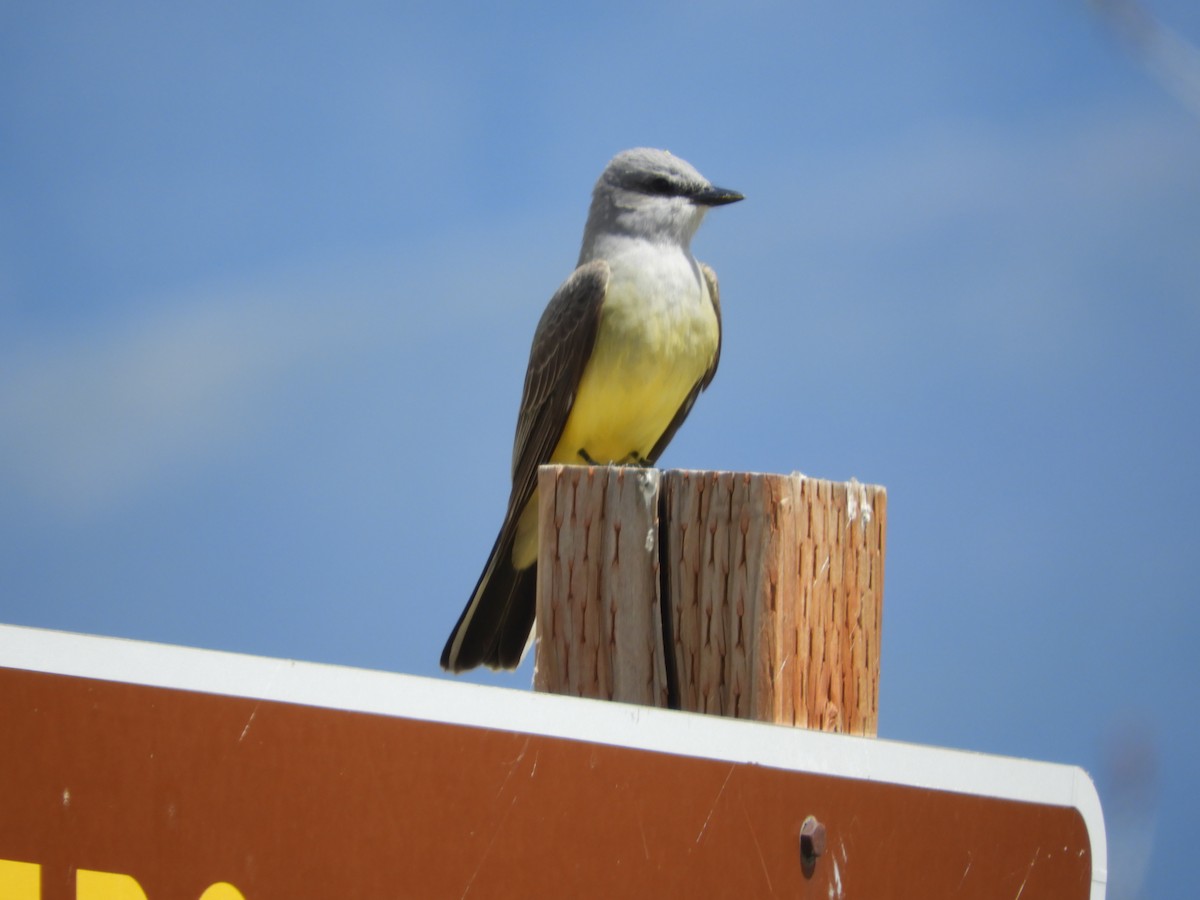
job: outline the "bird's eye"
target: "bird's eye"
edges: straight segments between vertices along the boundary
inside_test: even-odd
[[[647,193],[658,195],[667,196],[674,194],[675,192],[674,186],[668,178],[660,175],[652,177],[646,182],[645,186]]]

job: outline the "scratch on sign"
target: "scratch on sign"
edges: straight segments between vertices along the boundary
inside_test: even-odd
[[[731,765],[726,777],[713,803],[709,813],[695,841],[698,845],[710,822],[716,807],[733,773],[735,767]]]

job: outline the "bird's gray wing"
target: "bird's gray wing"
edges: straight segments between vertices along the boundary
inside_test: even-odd
[[[509,512],[518,517],[536,488],[537,468],[548,461],[563,432],[580,381],[594,346],[610,272],[607,261],[597,260],[580,266],[556,292],[542,315],[532,344],[515,434],[512,463],[513,489]]]
[[[535,332],[518,416],[513,456],[513,485],[505,518],[485,567],[442,652],[441,665],[451,671],[461,671],[482,664],[495,668],[514,668],[519,662],[535,615],[535,569],[514,570],[511,557],[519,519],[536,488],[538,467],[548,461],[565,427],[581,376],[593,349],[609,277],[608,263],[597,261],[579,267],[551,298]]]
[[[708,387],[715,375],[720,357],[722,334],[721,312],[718,281],[714,271],[704,263],[699,263],[717,319],[718,327],[718,342],[710,364],[703,375],[694,385],[670,423],[656,443],[649,456],[649,463],[655,463],[686,418],[699,394]]]

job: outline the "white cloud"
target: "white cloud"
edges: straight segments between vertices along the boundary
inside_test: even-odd
[[[62,514],[83,516],[228,449],[255,430],[255,420],[267,411],[278,389],[296,370],[360,343],[371,333],[369,308],[361,305],[351,317],[331,299],[296,292],[289,278],[277,285],[218,292],[165,304],[151,315],[118,323],[104,322],[96,333],[80,336],[34,339],[6,350],[7,361],[0,375],[0,476]]]
[[[554,267],[545,259],[549,242],[531,240],[528,221],[492,236],[483,225],[432,235],[420,245],[307,261],[302,268],[156,300],[153,310],[118,318],[102,315],[88,334],[23,336],[10,326],[0,349],[0,477],[54,515],[76,518],[94,515],[232,455],[263,437],[275,409],[374,351],[405,372],[412,366],[420,390],[421,359],[453,345],[469,355],[472,342],[497,340],[497,329],[528,321],[530,327],[561,276],[569,272],[569,259]],[[445,337],[457,330],[464,340],[452,342]]]

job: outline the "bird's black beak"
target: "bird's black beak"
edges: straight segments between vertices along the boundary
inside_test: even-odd
[[[691,200],[697,204],[712,207],[726,205],[743,200],[744,196],[740,193],[729,189],[711,186],[691,194]]]

